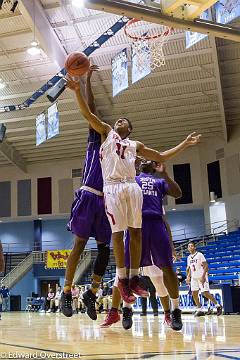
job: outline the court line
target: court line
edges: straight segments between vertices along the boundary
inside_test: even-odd
[[[66,351],[59,351],[48,349],[39,348],[35,347],[31,347],[26,345],[27,346],[23,345],[19,345],[7,343],[0,342],[0,345],[4,345],[13,347],[22,348],[26,349],[39,351],[44,352],[49,352],[57,354],[62,353],[63,353],[67,355],[73,355],[73,354],[65,352]]]

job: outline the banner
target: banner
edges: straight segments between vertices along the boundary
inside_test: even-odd
[[[192,295],[190,295],[188,290],[180,290],[179,293],[179,301],[180,309],[184,312],[193,312],[196,310],[196,306],[194,305]],[[222,289],[218,288],[220,289],[210,289],[210,292],[220,304],[224,307]],[[208,306],[208,302],[199,292],[199,300],[203,307],[203,310],[207,312]],[[133,306],[134,310],[142,312],[141,303],[141,298],[137,296],[137,300]],[[148,297],[147,302],[147,309],[150,313],[152,311],[151,304],[150,305],[150,300]],[[163,311],[159,298],[157,298],[158,302],[158,306],[160,311]],[[212,303],[213,308],[214,312],[216,309]]]
[[[143,41],[138,41],[139,46],[132,46],[131,49],[132,70],[132,83],[134,83],[143,78],[151,73],[151,69],[150,60],[151,60],[150,55],[150,51],[147,40]]]
[[[201,40],[207,37],[208,36],[207,34],[203,34],[196,32],[187,31],[185,32],[186,40],[186,49],[190,48],[192,46]],[[209,20],[211,20],[211,17],[208,10],[206,10],[201,14],[200,19]]]
[[[47,138],[49,139],[59,134],[59,115],[57,107],[57,103],[54,103],[53,105],[48,108],[48,131]]]
[[[64,269],[66,268],[67,260],[70,254],[71,250],[51,250],[46,252],[45,265],[46,268],[59,269]]]
[[[240,0],[221,0],[215,4],[216,18],[216,22],[218,23],[225,24],[230,22],[240,16]]]
[[[46,118],[44,113],[40,113],[42,114],[37,115],[36,120],[36,147],[45,141],[46,141]]]
[[[112,80],[113,96],[115,96],[122,91],[128,88],[128,68],[127,53],[127,49],[124,49],[112,59]]]

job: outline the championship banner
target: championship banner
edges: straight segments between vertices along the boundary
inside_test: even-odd
[[[186,38],[186,49],[190,48],[192,46],[208,36],[207,34],[204,34],[196,32],[187,31],[185,32]],[[208,10],[206,10],[200,15],[200,19],[207,20],[211,20],[211,17]]]
[[[128,68],[127,53],[127,49],[125,49],[118,53],[112,60],[112,82],[113,96],[115,96],[122,91],[128,88]]]
[[[71,250],[49,250],[51,251],[46,251],[45,266],[46,268],[53,269],[64,269],[66,268],[67,260],[70,254]]]
[[[221,0],[215,4],[216,17],[216,21],[217,23],[226,24],[232,21],[240,16],[240,1],[238,0]]]
[[[59,134],[59,113],[57,107],[57,103],[54,103],[53,105],[48,108],[48,131],[47,138],[49,139]]]
[[[36,147],[45,141],[46,141],[46,122],[45,124],[46,118],[44,113],[40,113],[42,114],[37,115],[36,120]]]
[[[139,41],[138,51],[140,52],[141,56],[137,56],[136,51],[136,47],[132,46],[131,50],[132,64],[132,83],[134,83],[143,78],[151,73],[151,69],[150,58],[151,57],[148,42],[147,40],[143,41]]]

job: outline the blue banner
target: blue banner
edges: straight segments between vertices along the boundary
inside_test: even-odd
[[[150,51],[147,40],[143,40],[145,41],[139,41],[138,43],[138,47],[132,45],[131,51],[132,69],[132,83],[134,83],[143,78],[151,73],[151,72]]]
[[[218,23],[225,24],[230,22],[240,16],[240,0],[221,0],[215,4],[216,18],[216,22]]]
[[[203,34],[196,32],[187,31],[185,32],[186,36],[186,49],[190,48],[192,46],[208,36],[207,34]],[[200,19],[209,20],[211,20],[211,17],[208,9],[201,14]]]
[[[112,80],[113,96],[115,96],[121,92],[122,91],[128,88],[128,66],[127,53],[127,49],[125,49],[118,53],[112,60]]]
[[[36,118],[36,147],[45,141],[46,141],[46,120],[45,113],[40,113]]]
[[[59,134],[59,113],[57,107],[57,103],[54,103],[53,105],[48,108],[48,131],[47,138],[49,139]]]

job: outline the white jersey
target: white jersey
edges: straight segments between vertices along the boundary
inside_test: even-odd
[[[199,279],[202,277],[204,270],[202,265],[204,261],[205,263],[206,261],[206,260],[204,256],[201,252],[196,252],[196,253],[192,255],[192,254],[189,255],[187,261],[187,266],[190,267],[191,273],[191,278],[198,279]]]
[[[111,130],[108,135],[106,139],[101,146],[100,153],[100,157],[104,184],[120,181],[135,181],[136,172],[135,168],[136,152],[136,142],[128,139],[129,138],[123,139],[113,130]]]

